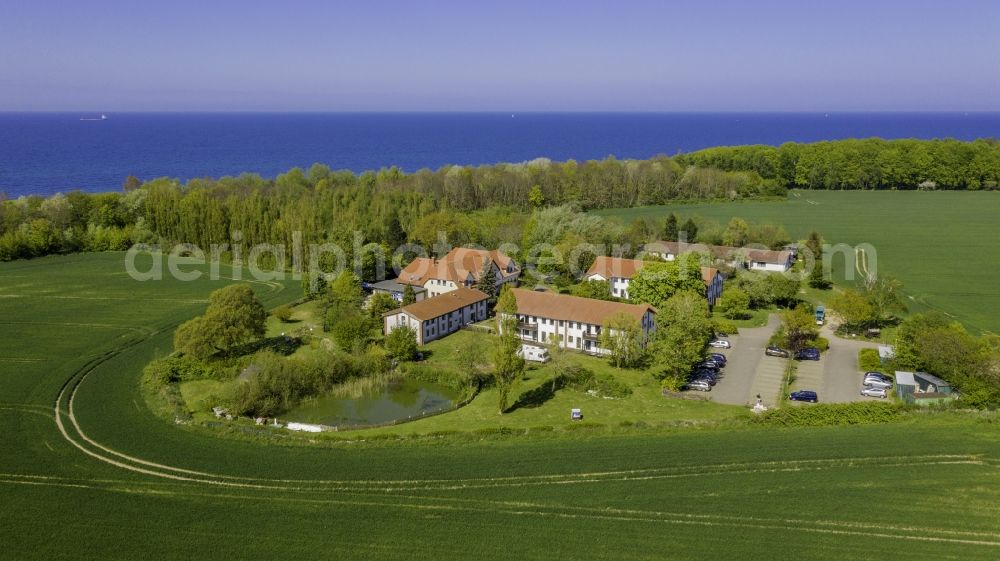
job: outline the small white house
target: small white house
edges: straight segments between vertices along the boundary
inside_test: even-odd
[[[397,327],[408,326],[416,331],[418,344],[422,345],[457,331],[464,326],[486,319],[488,296],[479,290],[463,287],[455,290],[411,304],[400,309],[383,313],[383,332],[387,334]]]
[[[741,249],[742,253],[742,262],[745,269],[752,270],[770,272],[787,272],[792,267],[794,260],[794,255],[791,251],[785,250],[780,251],[756,249]]]
[[[660,258],[669,261],[673,260],[682,253],[697,252],[709,255],[715,260],[730,266],[756,271],[777,272],[787,272],[792,266],[796,256],[796,252],[788,249],[778,251],[760,248],[721,246],[706,244],[692,244],[680,242],[657,241],[646,244],[643,250],[645,254]]]

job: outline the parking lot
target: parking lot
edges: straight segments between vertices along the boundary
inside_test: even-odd
[[[765,356],[764,352],[769,338],[780,323],[778,317],[772,313],[767,326],[759,328],[741,329],[739,334],[728,337],[733,347],[725,350],[713,349],[726,355],[728,360],[724,375],[710,393],[711,400],[722,403],[741,405],[751,405],[756,402],[756,396],[760,395],[765,405],[772,407],[788,396],[779,395],[787,359]],[[819,402],[840,403],[870,399],[859,395],[863,374],[859,369],[857,359],[858,351],[862,348],[875,348],[876,344],[837,338],[828,324],[823,328],[822,335],[830,341],[830,349],[824,353],[819,361],[799,361],[795,380],[790,390],[812,390],[818,392]]]

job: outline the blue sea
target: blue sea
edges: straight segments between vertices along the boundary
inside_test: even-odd
[[[72,113],[0,113],[0,191],[12,197],[78,189],[89,191],[118,190],[129,173],[143,179],[165,176],[186,180],[193,177],[217,176],[254,172],[270,178],[295,166],[306,167],[318,161],[334,168],[361,171],[396,165],[408,172],[450,164],[480,164],[523,161],[545,156],[554,160],[602,158],[611,154],[619,158],[645,158],[713,146],[757,143],[777,145],[787,141],[816,141],[853,137],[974,139],[1000,136],[1000,113],[839,113],[821,114],[799,113],[519,113],[379,113],[371,114],[109,113],[106,120],[80,120],[100,115]]]

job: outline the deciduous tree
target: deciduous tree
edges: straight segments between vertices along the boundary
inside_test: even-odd
[[[609,352],[609,359],[612,365],[619,368],[636,366],[643,359],[643,351],[642,330],[639,320],[626,312],[620,312],[607,320],[604,324],[599,338],[601,347]]]
[[[493,353],[494,373],[495,382],[498,392],[498,411],[501,415],[507,410],[511,391],[517,380],[523,375],[526,360],[519,354],[522,344],[517,332],[518,326],[516,297],[506,284],[501,291],[496,308],[497,334]]]

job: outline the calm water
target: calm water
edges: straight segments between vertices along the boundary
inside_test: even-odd
[[[538,157],[581,160],[612,155],[621,158],[642,158],[717,145],[811,141],[852,137],[917,138],[953,137],[966,140],[1000,136],[1000,114],[944,114],[608,114],[491,114],[109,114],[106,121],[80,121],[81,114],[0,114],[0,191],[12,196],[54,193],[78,188],[90,191],[118,190],[129,173],[144,179],[167,176],[185,180],[194,177],[232,175],[247,171],[271,177],[295,166],[306,167],[318,161],[337,169],[365,170],[397,165],[407,171],[450,164],[475,164],[524,161]]]
[[[457,393],[447,387],[429,383],[400,380],[391,383],[383,389],[371,395],[356,399],[342,397],[326,396],[310,400],[280,417],[284,420],[334,426],[365,425],[404,419],[451,408],[457,398]]]

